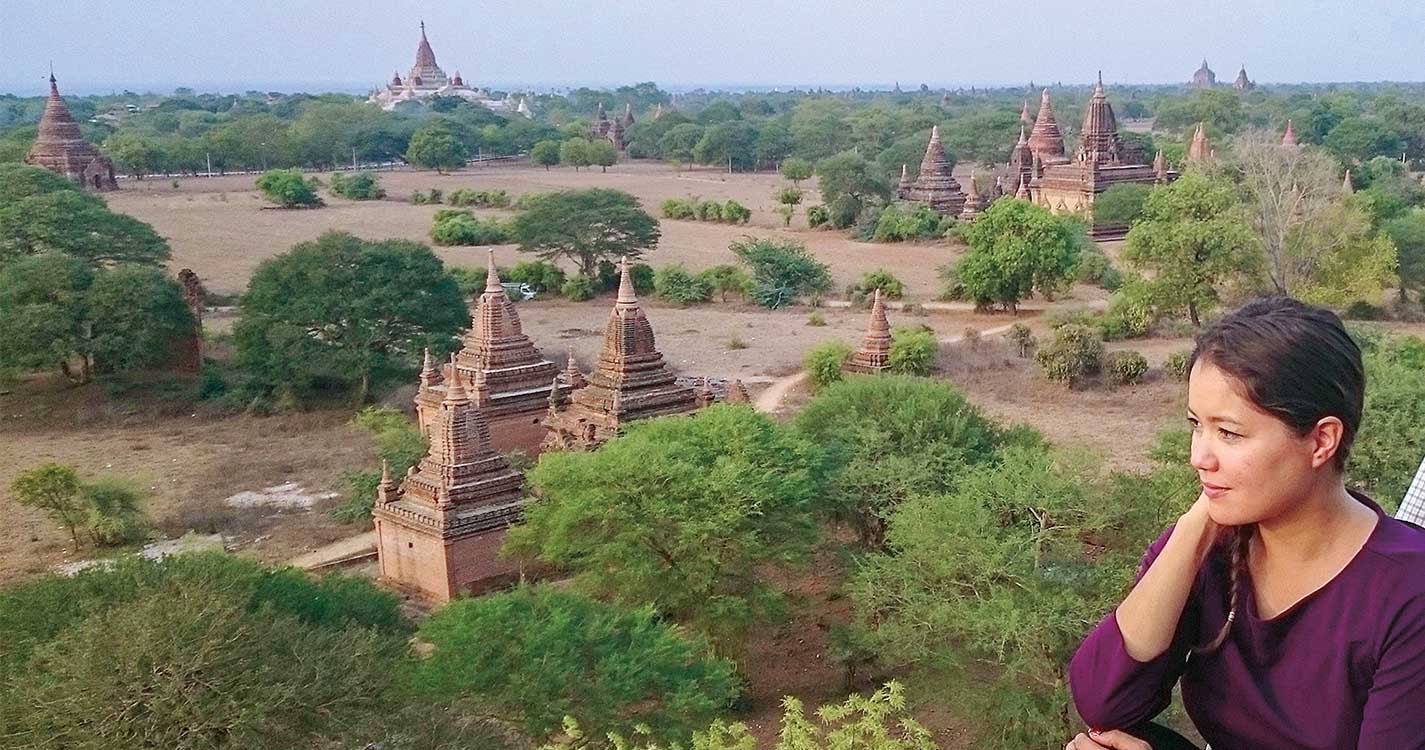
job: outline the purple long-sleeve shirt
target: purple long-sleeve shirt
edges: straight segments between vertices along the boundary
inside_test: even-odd
[[[1243,587],[1241,605],[1228,639],[1215,653],[1188,656],[1193,646],[1211,641],[1225,621],[1229,607],[1228,559],[1224,551],[1209,558],[1197,576],[1170,649],[1150,662],[1138,662],[1127,654],[1115,613],[1110,613],[1088,636],[1070,663],[1070,687],[1081,717],[1096,730],[1127,728],[1153,717],[1168,704],[1173,685],[1181,679],[1183,703],[1195,726],[1214,750],[1316,749],[1327,750],[1425,750],[1425,529],[1386,516],[1372,500],[1352,493],[1377,513],[1380,520],[1361,550],[1335,578],[1273,619],[1258,617],[1251,585]],[[1149,547],[1138,576],[1148,569],[1167,543],[1171,529]]]

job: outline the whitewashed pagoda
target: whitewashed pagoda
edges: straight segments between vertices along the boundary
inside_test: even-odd
[[[437,63],[435,54],[426,36],[424,21],[420,23],[421,35],[416,54],[415,62],[403,80],[398,71],[384,87],[372,93],[368,101],[380,105],[383,110],[391,111],[404,102],[417,101],[436,96],[457,97],[496,110],[513,110],[517,103],[509,98],[498,100],[491,98],[488,91],[468,86],[458,70],[450,77]]]

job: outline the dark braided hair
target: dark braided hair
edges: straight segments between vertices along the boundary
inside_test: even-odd
[[[1233,379],[1250,402],[1303,436],[1309,433],[1323,417],[1335,416],[1343,423],[1343,435],[1332,462],[1337,472],[1343,471],[1360,425],[1366,379],[1359,348],[1335,313],[1282,296],[1256,299],[1218,321],[1199,337],[1188,363],[1190,371],[1198,361],[1209,362]],[[1214,639],[1194,649],[1194,653],[1211,653],[1224,643],[1238,614],[1242,588],[1249,584],[1249,555],[1256,524],[1234,527],[1230,547],[1230,610],[1226,621]]]

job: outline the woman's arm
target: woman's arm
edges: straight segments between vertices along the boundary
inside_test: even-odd
[[[1161,552],[1139,579],[1130,593],[1115,612],[1125,649],[1130,657],[1139,662],[1149,662],[1166,652],[1172,644],[1183,612],[1199,569],[1214,545],[1219,527],[1208,517],[1206,496],[1200,496],[1188,512],[1179,519]]]
[[[1364,708],[1361,728],[1357,746],[1358,750],[1425,750],[1425,597],[1416,597],[1396,615],[1378,662]]]
[[[1175,527],[1151,545],[1140,568],[1138,580],[1128,598],[1089,634],[1069,665],[1069,682],[1077,710],[1090,727],[1101,730],[1124,729],[1150,719],[1168,705],[1173,685],[1180,676],[1196,630],[1196,606],[1189,600],[1198,570],[1218,530],[1206,514],[1206,500],[1201,497]]]

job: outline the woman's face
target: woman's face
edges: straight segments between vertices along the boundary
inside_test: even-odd
[[[1312,459],[1318,445],[1312,435],[1298,436],[1288,425],[1260,409],[1242,394],[1236,381],[1208,361],[1197,360],[1189,377],[1188,416],[1192,429],[1191,460],[1209,500],[1209,515],[1217,524],[1233,526],[1273,519],[1289,508],[1295,499],[1305,497],[1317,475]]]

